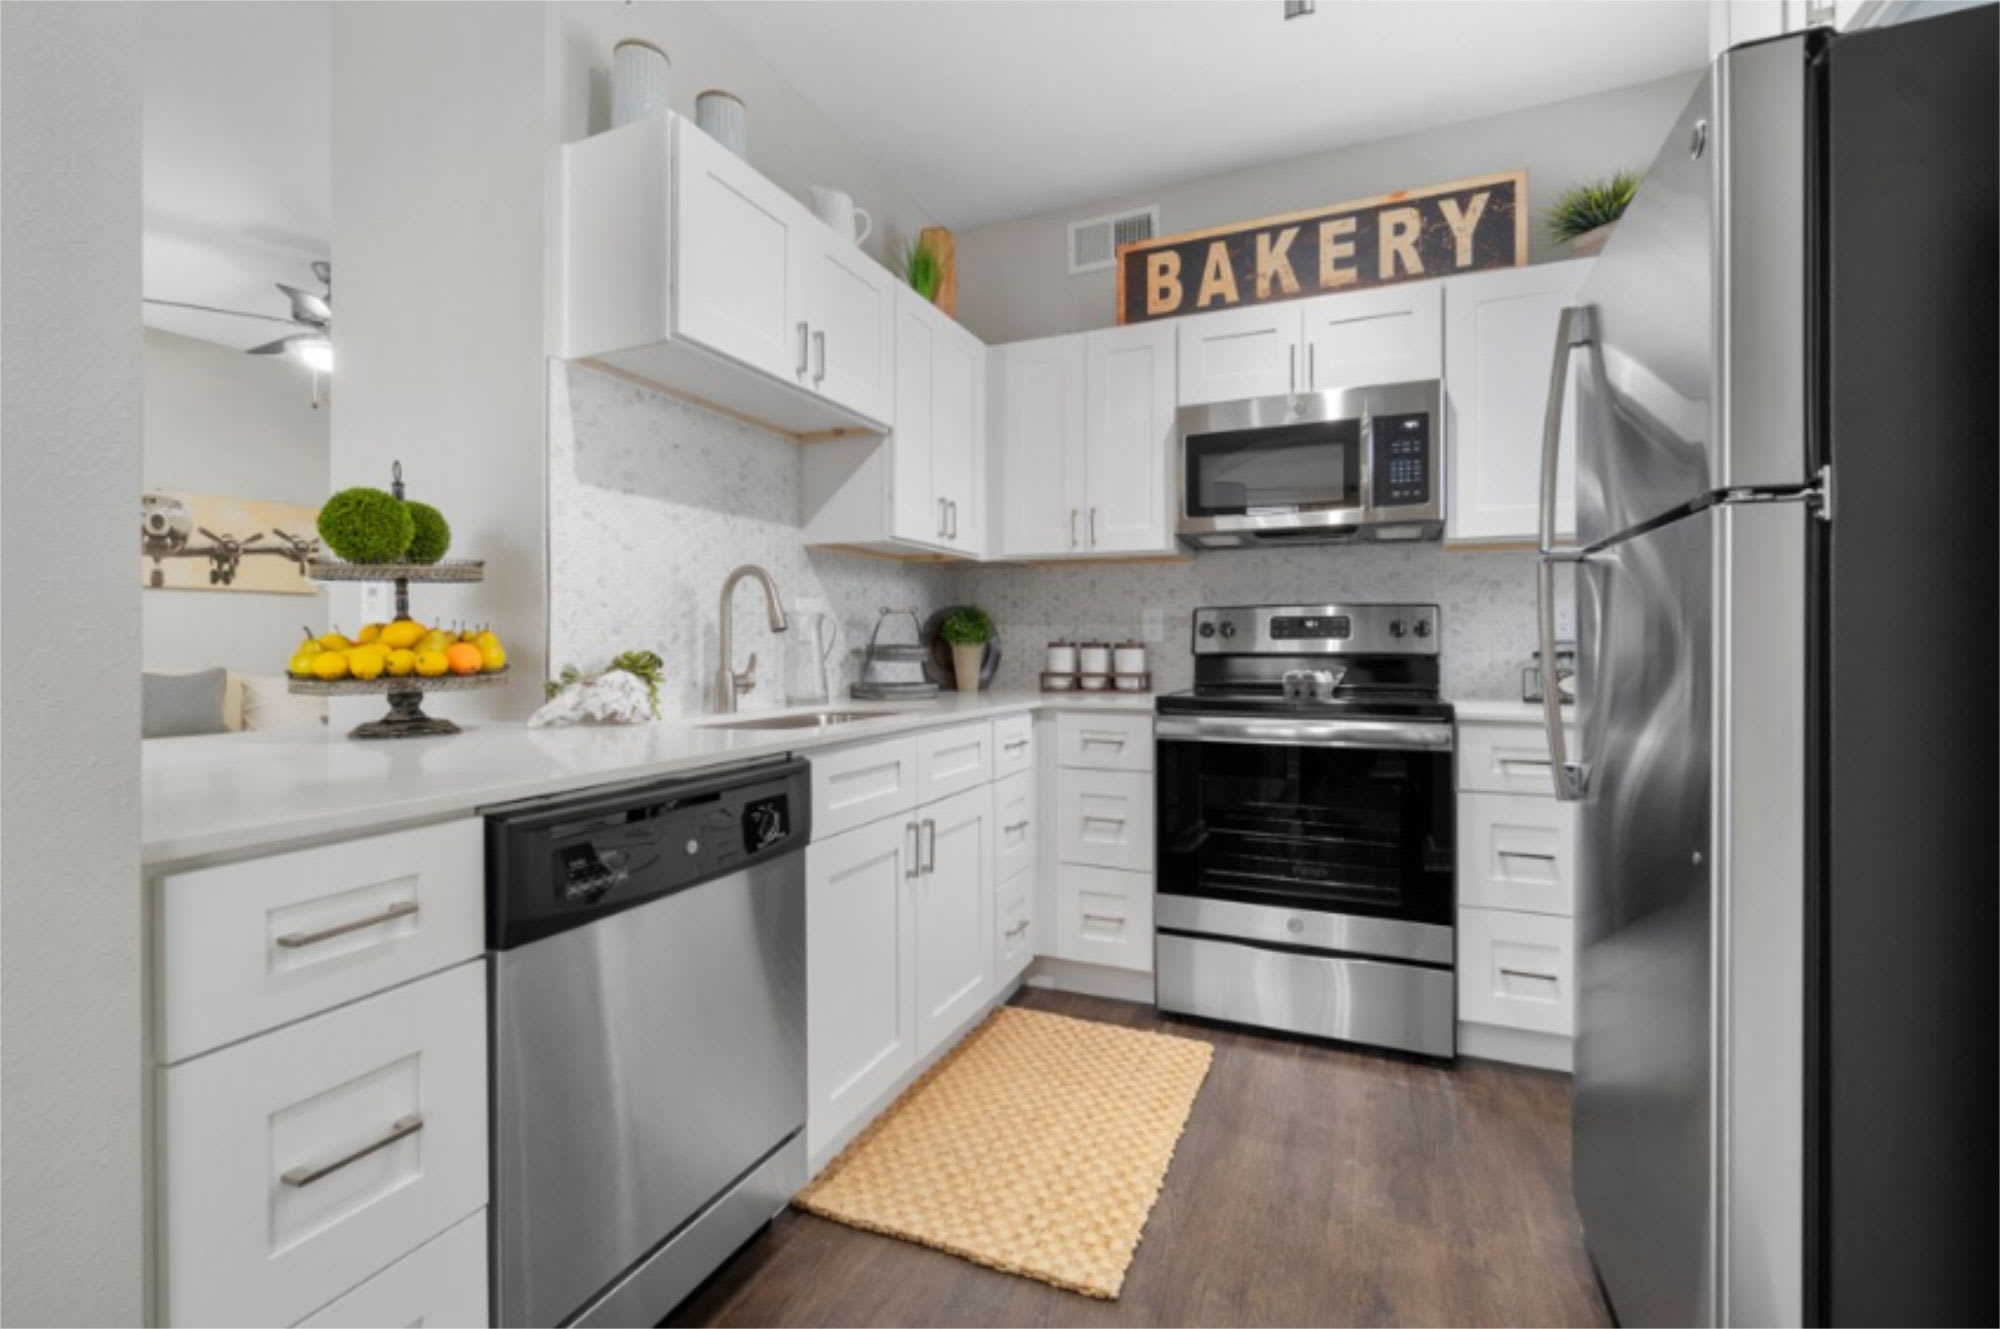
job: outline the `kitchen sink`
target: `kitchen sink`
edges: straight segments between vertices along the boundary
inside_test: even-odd
[[[833,711],[821,711],[727,721],[712,722],[706,727],[732,729],[769,730],[814,729],[879,717],[883,712]]]

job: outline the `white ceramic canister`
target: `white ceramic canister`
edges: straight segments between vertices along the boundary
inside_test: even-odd
[[[1046,650],[1044,671],[1051,674],[1075,674],[1077,667],[1077,650],[1073,644],[1065,642],[1050,642]]]
[[[1133,691],[1143,691],[1146,685],[1147,653],[1145,646],[1138,642],[1119,643],[1114,650],[1114,665],[1116,676],[1116,685],[1120,690]]]
[[[1112,661],[1111,649],[1107,643],[1084,643],[1078,650],[1080,685],[1086,690],[1103,690],[1109,686]]]
[[[696,103],[696,122],[698,127],[739,158],[747,159],[747,112],[743,102],[733,94],[712,88],[699,94]]]
[[[670,60],[660,48],[644,40],[629,37],[614,45],[613,60],[611,122],[614,128],[625,126],[667,110],[670,105]]]

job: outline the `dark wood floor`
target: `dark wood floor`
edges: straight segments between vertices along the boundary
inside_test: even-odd
[[[1027,988],[1015,1001],[1027,1007],[1204,1039],[1217,1051],[1117,1302],[1088,1299],[910,1244],[787,1210],[681,1307],[669,1324],[919,1326],[1190,1325],[1609,1325],[1586,1257],[1568,1189],[1568,1081],[1559,1075],[1463,1060],[1455,1068],[1222,1029],[1162,1016],[1151,1008]]]

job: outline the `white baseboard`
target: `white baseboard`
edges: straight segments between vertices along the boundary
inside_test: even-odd
[[[1570,1037],[1483,1024],[1460,1022],[1457,1027],[1457,1049],[1460,1056],[1473,1057],[1567,1073],[1573,1071],[1573,1041]]]
[[[1150,1005],[1155,1003],[1155,987],[1153,974],[1044,956],[1036,959],[1026,975],[1025,985],[1104,998],[1130,1001]]]

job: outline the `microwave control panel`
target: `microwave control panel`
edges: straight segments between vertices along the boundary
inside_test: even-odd
[[[1427,413],[1379,415],[1372,418],[1373,507],[1387,507],[1429,504],[1433,496],[1431,420]]]

